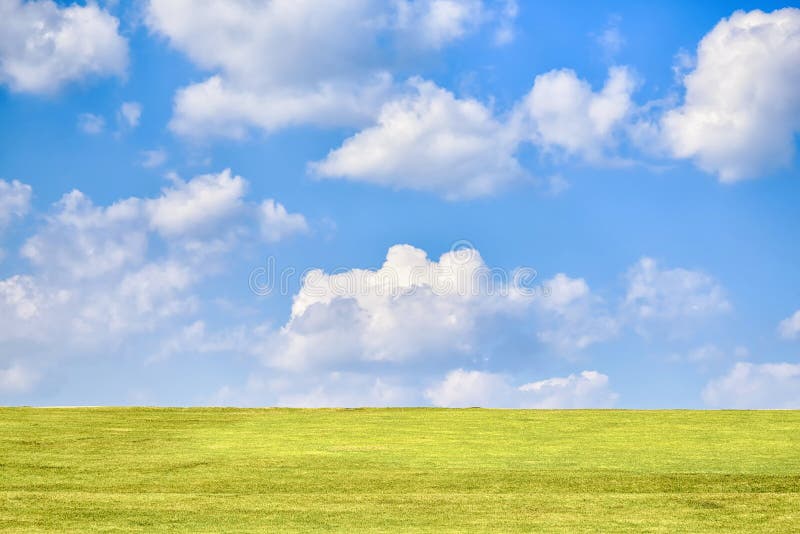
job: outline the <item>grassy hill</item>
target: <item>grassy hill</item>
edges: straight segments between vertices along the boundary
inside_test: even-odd
[[[319,410],[257,409],[136,409],[116,408],[50,409],[0,408],[0,531],[234,531],[307,531],[311,530],[457,532],[471,531],[606,532],[800,532],[800,412],[600,411],[533,411],[405,409]]]

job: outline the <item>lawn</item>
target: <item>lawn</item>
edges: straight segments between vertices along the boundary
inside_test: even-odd
[[[461,532],[469,531],[606,532],[800,532],[800,411],[747,412],[713,411],[568,411],[397,409],[324,410],[256,409],[171,409],[109,408],[54,409],[0,408],[0,531],[232,531],[378,531]]]

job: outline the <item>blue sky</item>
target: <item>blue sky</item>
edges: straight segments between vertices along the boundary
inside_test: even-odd
[[[800,223],[797,148],[800,114],[800,10],[773,3],[675,2],[637,6],[622,2],[573,2],[550,6],[510,1],[450,0],[198,3],[175,1],[80,3],[0,1],[0,404],[93,404],[354,406],[365,405],[681,408],[800,408]],[[256,292],[251,283],[264,268],[291,274],[286,287]],[[475,280],[489,269],[501,279],[489,288]]]

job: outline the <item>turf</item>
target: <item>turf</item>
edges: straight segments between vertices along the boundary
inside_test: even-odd
[[[50,409],[0,408],[0,531],[236,531],[379,531],[460,532],[472,531],[603,532],[800,532],[800,411],[749,412],[643,411],[535,411],[400,409],[322,410],[253,409]]]

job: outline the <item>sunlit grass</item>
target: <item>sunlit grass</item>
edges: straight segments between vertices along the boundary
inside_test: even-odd
[[[0,530],[102,531],[262,531],[357,530],[383,531],[696,532],[800,532],[800,412],[582,411],[526,411],[407,409],[324,410],[144,409],[44,409],[0,408]]]

